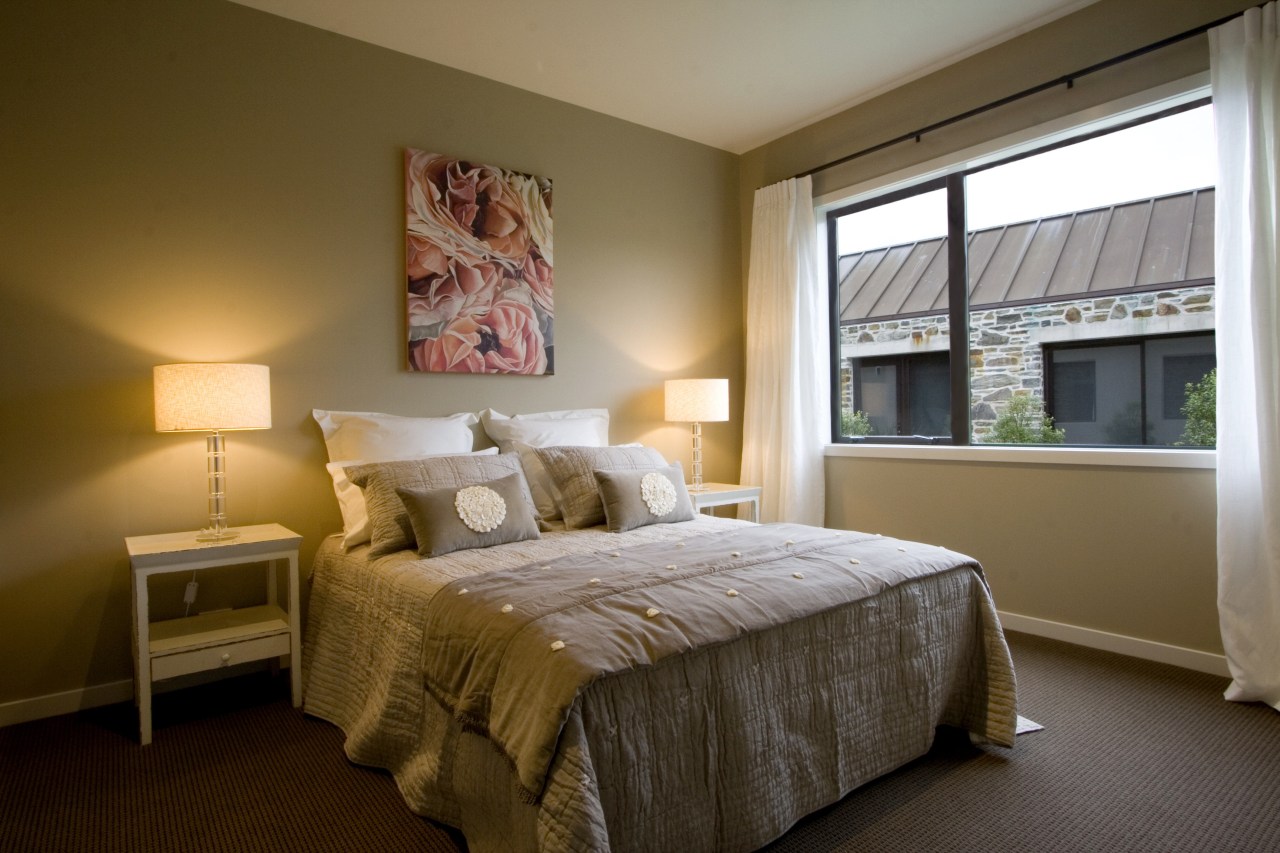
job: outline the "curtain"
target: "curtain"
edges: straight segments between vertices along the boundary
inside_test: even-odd
[[[761,520],[822,525],[825,515],[823,448],[830,434],[827,300],[819,280],[811,179],[803,176],[757,190],[754,201],[748,279],[746,331],[746,385],[744,399],[742,483],[762,486]]]
[[[1280,104],[1280,44],[1277,40],[1277,8],[1274,1],[1210,31],[1211,75],[1219,166],[1216,207],[1217,397],[1218,602],[1222,637],[1232,680],[1224,696],[1231,701],[1262,701],[1280,710],[1280,347],[1280,285],[1280,243],[1277,238],[1277,168]]]

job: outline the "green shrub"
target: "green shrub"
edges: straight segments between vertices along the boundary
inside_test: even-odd
[[[985,441],[989,443],[1008,444],[1059,444],[1065,442],[1065,433],[1063,429],[1053,427],[1053,418],[1044,412],[1043,402],[1038,398],[1027,395],[1018,395],[1010,399],[1003,413],[999,415]]]
[[[850,412],[842,409],[840,418],[841,426],[841,435],[849,437],[863,437],[871,434],[872,428],[869,416],[861,410]]]
[[[1186,400],[1181,411],[1186,418],[1186,422],[1181,440],[1175,443],[1178,446],[1197,446],[1216,447],[1216,368],[1205,375],[1199,382],[1186,384]]]

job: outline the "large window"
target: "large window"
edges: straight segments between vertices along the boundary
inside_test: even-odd
[[[835,210],[827,216],[833,328],[833,435],[836,441],[900,441],[946,443],[1057,443],[1136,446],[1182,444],[1188,386],[1200,383],[1213,366],[1213,255],[1214,149],[1211,107],[1202,101],[1137,122],[911,186]]]

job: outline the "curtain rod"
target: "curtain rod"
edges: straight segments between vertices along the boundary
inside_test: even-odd
[[[1097,63],[1090,66],[996,100],[869,147],[793,175],[792,179],[809,176],[910,140],[920,141],[922,136],[1016,101],[1062,85],[1072,89],[1076,79],[1111,67],[1205,33],[1214,28],[1243,15],[1242,11]]]

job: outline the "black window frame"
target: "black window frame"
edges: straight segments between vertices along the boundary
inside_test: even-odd
[[[826,215],[827,264],[829,298],[830,434],[832,443],[937,444],[968,446],[972,444],[969,355],[970,341],[968,286],[968,236],[965,180],[967,176],[1211,104],[1212,98],[1206,96],[1097,130],[1085,131],[1067,138],[978,166],[957,169],[941,177],[936,177],[828,211]],[[840,298],[838,222],[841,217],[943,188],[947,190],[948,300],[947,316],[949,320],[951,396],[951,435],[942,437],[906,436],[845,437],[840,434],[841,388]],[[1168,445],[1144,445],[1131,446],[1137,449],[1169,449]],[[1048,448],[1062,447],[1058,445],[1036,445]]]

